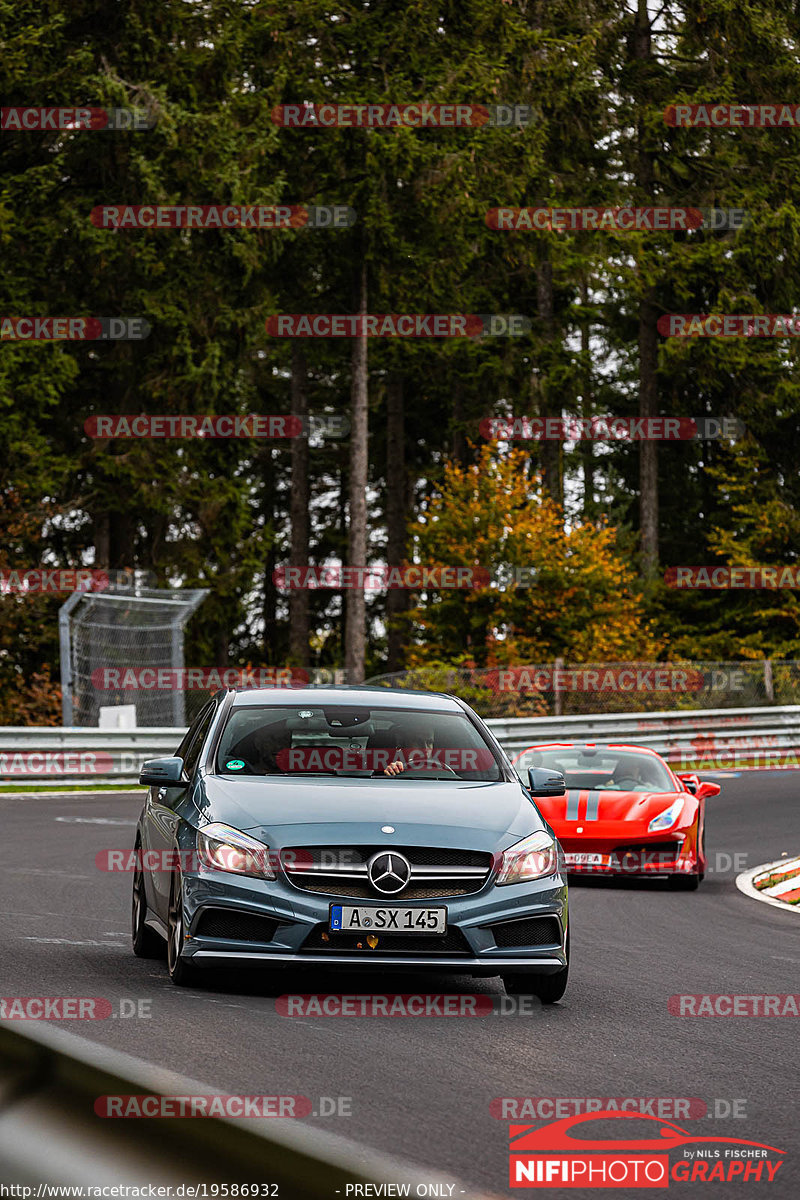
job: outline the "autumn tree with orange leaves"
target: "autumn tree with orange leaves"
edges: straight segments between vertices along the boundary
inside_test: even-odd
[[[528,456],[521,450],[502,455],[486,444],[473,465],[446,464],[442,488],[423,505],[423,521],[412,526],[416,560],[427,566],[466,565],[488,568],[493,582],[477,588],[430,593],[410,614],[408,661],[411,668],[434,662],[471,660],[478,666],[513,663],[545,663],[561,657],[570,662],[653,661],[663,648],[646,618],[634,570],[619,548],[617,531],[604,522],[564,527],[562,511],[543,491],[538,477],[530,472]],[[515,584],[515,568],[529,568],[529,586]]]

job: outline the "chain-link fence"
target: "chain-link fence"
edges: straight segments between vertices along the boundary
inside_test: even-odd
[[[145,671],[181,671],[184,665],[183,648],[185,624],[207,594],[207,589],[157,589],[142,585],[134,574],[128,586],[112,584],[100,591],[75,592],[61,608],[59,615],[64,726],[99,726],[103,710],[126,708],[127,724],[138,727],[149,726],[180,727],[187,723],[185,691],[182,687],[143,688],[139,685]]]
[[[715,662],[679,661],[664,663],[629,662],[569,664],[558,660],[551,664],[509,665],[476,668],[439,666],[418,668],[371,678],[367,684],[447,692],[461,697],[482,716],[499,718],[735,708],[800,703],[800,662],[795,660],[763,660]]]

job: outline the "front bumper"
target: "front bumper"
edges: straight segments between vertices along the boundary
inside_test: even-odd
[[[594,876],[662,877],[690,874],[703,868],[698,853],[696,826],[678,826],[675,830],[648,832],[631,832],[630,828],[621,828],[617,822],[615,828],[592,830],[591,834],[578,835],[573,831],[558,832],[557,836],[565,856],[593,854],[603,856],[602,864],[569,862],[565,857],[564,869],[569,875]]]
[[[567,894],[566,878],[559,874],[537,882],[496,887],[490,882],[479,892],[466,896],[406,902],[408,907],[421,908],[444,905],[447,909],[447,948],[438,951],[435,937],[417,936],[417,944],[392,949],[392,935],[382,935],[376,948],[368,947],[365,938],[359,950],[352,945],[354,935],[329,934],[330,903],[347,899],[297,889],[283,879],[268,881],[203,869],[183,875],[185,941],[181,957],[198,966],[229,964],[291,968],[320,967],[372,970],[427,970],[449,973],[495,975],[503,971],[549,974],[566,966]],[[266,926],[264,937],[205,936],[203,932],[213,912],[217,928],[223,928],[228,920],[261,918]],[[352,902],[364,905],[387,903],[360,899]],[[524,944],[529,935],[539,939],[539,945]],[[456,954],[451,947],[455,939],[460,947]],[[392,902],[404,904],[401,895]],[[321,933],[329,935],[323,946]]]

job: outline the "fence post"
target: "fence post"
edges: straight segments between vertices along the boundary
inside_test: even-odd
[[[772,659],[763,659],[765,693],[767,701],[774,704],[774,687]]]
[[[558,676],[563,669],[564,665],[564,658],[556,657],[554,665],[554,715],[559,716],[563,715],[563,710],[562,691],[556,681]]]

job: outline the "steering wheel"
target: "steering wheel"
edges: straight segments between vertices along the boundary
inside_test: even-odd
[[[636,791],[641,783],[643,782],[631,776],[624,776],[613,781],[620,792],[621,791]]]
[[[433,767],[406,765],[404,770],[393,776],[385,776],[388,778],[392,777],[397,778],[413,776],[419,778],[436,778],[445,772],[448,777],[460,778],[452,767],[446,764]],[[384,771],[376,771],[375,774],[384,777]]]

